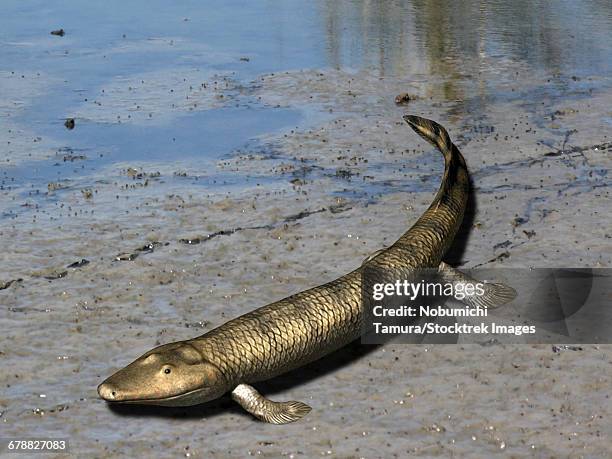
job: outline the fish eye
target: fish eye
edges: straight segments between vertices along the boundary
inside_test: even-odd
[[[164,372],[165,374],[169,374],[171,373],[171,369],[170,368],[166,368],[165,370],[164,368]]]
[[[167,365],[162,368],[163,373],[167,375],[171,373],[172,370],[171,370],[170,366],[167,366]]]

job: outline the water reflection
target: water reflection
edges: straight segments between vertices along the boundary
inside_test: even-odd
[[[610,71],[612,52],[609,44],[612,33],[612,3],[604,1],[560,1],[554,2],[523,0],[508,2],[501,1],[467,0],[460,3],[450,0],[432,2],[425,0],[400,1],[358,0],[343,2],[329,0],[318,4],[325,36],[327,59],[332,67],[375,68],[381,76],[414,73],[443,77],[449,81],[445,95],[450,99],[462,96],[452,81],[456,77],[475,75],[488,57],[503,57],[526,62],[534,71],[556,74],[560,72],[573,75],[606,74]]]
[[[270,0],[266,2],[191,0],[175,5],[162,0],[125,2],[113,1],[94,6],[76,6],[69,0],[50,3],[40,0],[26,5],[16,1],[7,2],[5,16],[13,19],[4,22],[0,36],[5,98],[0,107],[4,119],[33,131],[30,136],[50,141],[47,149],[65,145],[75,149],[92,150],[105,146],[117,156],[106,155],[104,161],[150,158],[150,139],[166,138],[156,144],[157,158],[192,158],[195,151],[209,157],[227,155],[241,141],[294,124],[298,119],[267,106],[267,113],[248,125],[259,129],[242,129],[242,120],[253,120],[252,99],[235,108],[241,115],[227,118],[224,111],[179,113],[172,108],[175,100],[166,95],[175,90],[174,76],[201,73],[231,73],[232,79],[248,88],[261,74],[298,69],[328,68],[364,70],[401,81],[419,81],[419,91],[438,100],[459,101],[450,111],[458,117],[467,112],[480,113],[487,100],[508,97],[502,85],[536,73],[556,81],[561,95],[568,76],[609,76],[611,68],[612,4],[609,0],[561,0],[554,2],[523,0],[408,1],[358,0]],[[150,133],[127,124],[118,128],[88,117],[79,118],[76,131],[65,131],[63,120],[81,112],[105,91],[110,95],[125,78],[141,79],[155,74],[159,81],[146,95],[155,100],[161,112],[177,115],[164,131],[150,125]],[[23,163],[29,159],[29,150],[13,145],[8,153],[12,163]],[[214,129],[215,123],[227,123],[227,130],[248,133],[249,138],[237,137],[222,143],[226,136]],[[104,105],[106,120],[115,120],[128,101]],[[540,87],[536,98],[523,91],[521,101],[541,101],[548,89]],[[204,137],[197,129],[185,129],[204,121],[212,134]],[[64,38],[53,37],[47,32],[60,26],[68,31]],[[0,133],[0,140],[10,145],[9,128]],[[520,63],[521,76],[507,75],[506,68],[516,69]],[[97,27],[100,16],[110,15],[103,28]],[[8,102],[13,99],[21,102],[18,109]],[[114,128],[123,135],[108,135]],[[597,85],[610,84],[601,78]],[[180,117],[194,117],[183,122]]]

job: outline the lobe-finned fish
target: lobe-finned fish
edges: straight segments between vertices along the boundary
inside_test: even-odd
[[[215,399],[230,391],[233,398],[247,411],[263,421],[279,424],[296,421],[308,413],[311,408],[302,402],[274,402],[259,394],[250,384],[269,379],[318,359],[358,338],[362,332],[362,273],[365,268],[389,270],[407,277],[423,269],[434,268],[445,281],[462,282],[470,279],[441,261],[449,248],[462,221],[468,196],[469,178],[464,158],[443,127],[436,122],[408,114],[404,119],[412,129],[438,149],[445,158],[445,169],[441,185],[432,203],[416,223],[391,246],[377,252],[364,261],[361,267],[337,279],[267,305],[234,319],[199,337],[156,347],[105,380],[98,388],[99,396],[110,402],[179,406],[194,405]],[[472,302],[472,306],[485,307],[505,303],[515,298],[514,290],[502,284],[486,283],[485,295]]]

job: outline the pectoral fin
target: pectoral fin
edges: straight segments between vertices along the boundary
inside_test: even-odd
[[[272,401],[264,397],[254,388],[246,384],[240,384],[231,393],[232,398],[237,402],[248,412],[262,421],[274,424],[284,424],[293,422],[299,420],[311,411],[311,407],[299,401],[277,402]]]
[[[511,287],[501,283],[489,283],[476,280],[443,262],[441,262],[438,268],[438,274],[443,282],[457,284],[464,283],[473,284],[480,283],[484,291],[483,295],[472,295],[466,296],[460,301],[469,306],[481,308],[492,308],[500,306],[513,300],[517,296],[517,292]]]

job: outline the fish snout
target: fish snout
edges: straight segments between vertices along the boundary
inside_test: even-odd
[[[117,401],[117,392],[115,386],[107,382],[104,382],[99,385],[97,389],[99,396],[103,399],[107,401]]]

